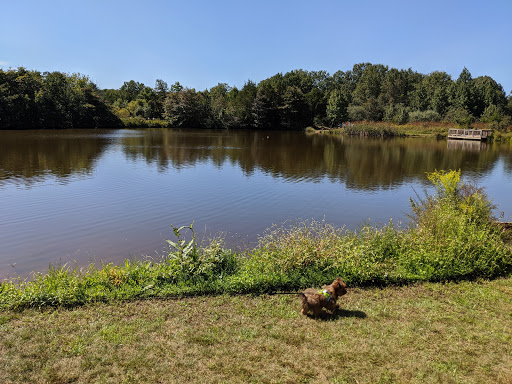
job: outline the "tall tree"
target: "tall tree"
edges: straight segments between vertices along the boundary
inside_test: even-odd
[[[480,116],[489,106],[493,105],[499,109],[506,107],[506,95],[502,86],[489,76],[482,76],[474,79],[474,88],[475,92],[474,96],[475,100],[474,102],[475,106],[475,116]]]
[[[348,109],[349,101],[346,97],[346,94],[340,90],[336,89],[331,92],[328,102],[326,114],[328,119],[331,126],[335,126],[340,124],[348,120]]]
[[[279,108],[281,112],[281,123],[284,128],[291,129],[302,129],[311,124],[309,109],[306,99],[300,88],[292,86],[288,86],[283,96],[283,103]]]
[[[177,92],[171,92],[166,99],[164,105],[164,117],[169,120],[172,126],[176,127],[191,128],[203,128],[209,126],[209,119],[210,113],[208,103],[208,101],[202,93],[198,93],[193,89],[184,88],[184,89]]]
[[[451,103],[454,108],[461,108],[467,110],[470,114],[474,115],[475,109],[475,90],[473,80],[471,74],[465,66],[462,71],[452,88]]]

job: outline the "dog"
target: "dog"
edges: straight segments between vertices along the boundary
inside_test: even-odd
[[[329,311],[333,314],[339,308],[337,302],[338,297],[347,294],[346,285],[341,278],[336,278],[331,285],[324,285],[321,290],[310,288],[299,294],[299,298],[302,306],[301,313],[306,316],[310,312],[312,312],[314,316],[325,315],[325,310]]]

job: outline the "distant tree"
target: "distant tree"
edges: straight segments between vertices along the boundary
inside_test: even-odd
[[[362,106],[350,104],[347,109],[349,121],[359,121],[368,120],[368,113],[366,109]]]
[[[160,97],[158,98],[164,99],[168,92],[169,92],[169,88],[167,82],[163,81],[165,80],[157,79],[155,82],[154,92]]]
[[[244,85],[241,90],[237,92],[234,101],[234,113],[238,126],[242,128],[250,128],[254,126],[253,107],[257,92],[257,87],[255,83],[250,80],[248,80]]]
[[[42,74],[36,71],[28,71],[22,67],[15,70],[4,71],[0,70],[0,128],[69,128],[76,127],[91,128],[108,126],[113,127],[119,126],[120,122],[100,98],[97,86],[86,76],[79,74],[68,75],[60,72],[46,72]]]
[[[208,101],[202,93],[198,93],[193,89],[184,88],[180,91],[176,92],[171,92],[166,99],[164,105],[164,116],[170,123],[173,127],[194,128],[204,128],[209,126],[209,120],[210,114],[209,112]]]
[[[347,98],[345,93],[340,90],[336,89],[331,92],[328,102],[326,112],[327,118],[331,126],[335,126],[340,124],[348,120],[348,109],[349,101]]]
[[[424,111],[413,111],[409,112],[408,120],[411,122],[436,122],[441,120],[441,115],[435,111],[433,110],[428,110]]]
[[[512,90],[509,95],[507,97],[507,103],[505,108],[506,112],[509,116],[512,116]]]
[[[400,104],[392,104],[387,106],[384,112],[384,120],[387,121],[392,122],[396,124],[404,124],[408,122],[409,118],[409,111],[407,107],[403,104],[399,103]]]
[[[236,123],[236,119],[234,114],[233,97],[232,88],[225,83],[219,83],[218,85],[210,89],[209,93],[210,107],[214,126],[221,128],[227,128],[234,127]]]
[[[456,109],[461,109],[465,110],[474,116],[475,110],[475,89],[473,81],[471,74],[465,66],[464,68],[456,81],[452,86],[451,99],[451,105]]]
[[[459,107],[451,107],[445,116],[445,121],[457,123],[461,128],[469,128],[474,121],[474,117],[467,109]]]
[[[145,85],[141,83],[131,80],[129,81],[124,83],[119,90],[120,94],[119,95],[121,99],[126,101],[129,102],[138,99],[139,94],[145,87]]]
[[[481,114],[480,121],[493,124],[496,128],[500,128],[500,124],[503,120],[504,118],[504,114],[501,108],[500,108],[493,104],[489,104],[491,105],[487,106],[483,113]]]
[[[262,129],[277,129],[281,127],[280,114],[279,107],[282,101],[282,93],[278,93],[282,84],[282,75],[278,74],[266,80],[261,81],[257,87],[257,92],[253,104],[252,111],[255,128]]]
[[[488,76],[482,76],[473,80],[475,93],[474,94],[475,116],[480,116],[486,109],[492,105],[500,110],[505,107],[507,102],[505,92],[500,84],[498,84],[495,80]]]
[[[407,71],[399,70],[392,68],[386,72],[381,84],[381,104],[386,105],[402,104],[406,105],[408,101],[409,88],[408,73]]]
[[[433,110],[434,111],[441,115],[445,114],[450,105],[450,93],[454,87],[450,75],[444,72],[439,72],[435,71],[423,77],[420,82],[416,84],[414,92],[413,91],[410,105],[414,109],[421,111]]]
[[[375,65],[371,64],[365,64],[362,73],[359,77],[353,95],[353,100],[355,104],[360,105],[367,103],[371,100],[378,100],[381,93],[382,86],[388,67],[380,64]]]
[[[170,92],[175,93],[182,91],[184,88],[177,80],[170,88]]]
[[[288,86],[285,91],[282,98],[283,102],[279,108],[281,113],[281,123],[284,128],[291,129],[301,129],[311,124],[309,109],[306,99],[300,88],[293,86]]]

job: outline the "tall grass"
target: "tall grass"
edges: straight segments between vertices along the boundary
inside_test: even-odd
[[[343,133],[353,136],[368,137],[402,137],[406,135],[401,129],[396,126],[392,124],[384,123],[369,123],[364,122],[360,123],[357,123],[343,128]]]
[[[138,298],[227,293],[257,293],[281,290],[295,290],[308,286],[319,285],[340,276],[351,286],[400,284],[421,281],[443,281],[503,276],[512,273],[512,248],[506,243],[503,229],[495,224],[492,215],[493,206],[482,190],[472,185],[462,182],[458,171],[432,173],[427,176],[437,189],[434,195],[411,200],[410,222],[404,225],[391,222],[378,226],[365,224],[355,231],[339,228],[325,222],[305,221],[269,228],[261,237],[257,246],[243,254],[226,249],[221,236],[199,244],[192,226],[173,228],[176,239],[168,241],[169,251],[161,260],[128,260],[121,267],[110,264],[85,268],[51,268],[48,272],[35,274],[33,281],[11,280],[0,283],[0,308],[16,308],[58,306],[76,306],[91,302],[134,299]]]

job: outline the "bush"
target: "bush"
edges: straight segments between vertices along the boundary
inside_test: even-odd
[[[348,113],[349,120],[352,121],[359,121],[368,120],[368,114],[366,110],[363,106],[353,105],[349,105],[347,109]]]
[[[165,120],[155,119],[145,119],[141,117],[130,117],[122,119],[123,125],[127,128],[165,128],[169,127],[169,123]]]
[[[474,118],[470,112],[463,108],[450,108],[446,114],[444,120],[448,122],[452,122],[457,123],[459,127],[469,129],[471,125],[474,121]]]
[[[384,113],[384,120],[391,122],[398,125],[407,123],[409,118],[408,108],[401,104],[394,104],[387,107]]]
[[[441,120],[441,116],[436,111],[432,110],[428,110],[424,111],[413,111],[409,113],[409,121],[412,122],[437,122]]]

